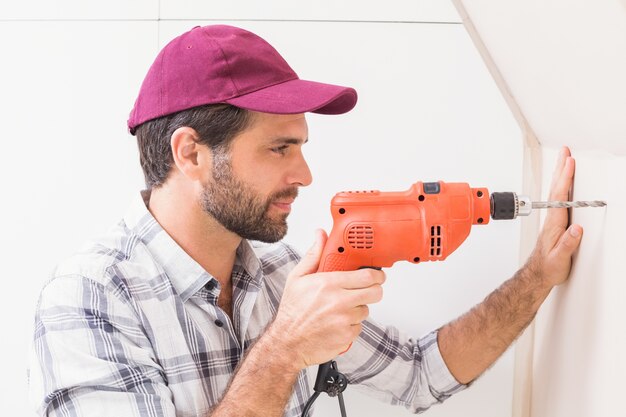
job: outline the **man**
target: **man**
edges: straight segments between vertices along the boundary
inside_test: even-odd
[[[552,287],[568,279],[572,253],[579,245],[583,229],[576,225],[567,228],[567,211],[555,209],[549,213],[535,250],[525,266],[466,315],[415,342],[393,328],[380,326],[368,318],[368,304],[380,301],[385,273],[373,270],[316,274],[326,234],[319,230],[314,245],[302,259],[286,244],[279,242],[287,230],[286,219],[299,188],[311,184],[312,176],[300,150],[309,137],[304,112],[339,114],[351,110],[357,101],[354,89],[300,80],[274,48],[252,33],[229,26],[197,27],[170,42],[161,52],[147,74],[129,120],[130,131],[137,136],[147,187],[115,229],[57,268],[52,279],[43,289],[37,312],[31,381],[33,398],[40,415],[103,416],[300,416],[311,391],[305,368],[334,359],[352,343],[352,347],[336,361],[351,383],[368,385],[381,399],[419,412],[461,390],[490,366],[531,320]],[[566,200],[574,172],[574,161],[565,147],[557,163],[550,198]],[[252,241],[275,243],[263,246]]]

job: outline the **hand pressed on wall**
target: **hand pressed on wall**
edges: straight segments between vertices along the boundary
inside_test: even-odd
[[[581,226],[574,224],[568,227],[569,217],[567,209],[550,209],[547,214],[543,228],[538,238],[536,246],[524,267],[529,270],[548,287],[559,285],[567,280],[572,266],[572,256],[579,246],[582,238],[583,230]],[[574,178],[575,168],[575,162],[568,147],[563,147],[559,153],[552,179],[549,197],[550,201],[568,201]]]

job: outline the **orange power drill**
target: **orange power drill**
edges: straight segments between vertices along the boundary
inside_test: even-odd
[[[491,199],[487,188],[471,188],[467,183],[448,183],[440,182],[416,182],[407,191],[395,192],[365,191],[343,192],[336,194],[331,203],[331,208],[334,224],[321,258],[319,271],[355,270],[364,267],[390,267],[397,261],[404,260],[414,263],[445,260],[468,236],[472,225],[488,224],[493,210],[497,209],[496,204],[505,205],[499,194],[510,195],[508,200],[514,204],[515,193],[495,193]],[[514,205],[506,204],[509,211]]]

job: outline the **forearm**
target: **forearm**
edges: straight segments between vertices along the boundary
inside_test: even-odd
[[[451,372],[460,383],[471,382],[489,367],[508,347],[530,323],[552,287],[543,283],[532,265],[528,265],[518,271],[513,278],[509,279],[483,301],[463,316],[441,328],[438,335],[438,341],[443,359]]]
[[[286,405],[292,393],[300,368],[295,365],[296,361],[292,357],[292,349],[281,349],[277,342],[280,336],[277,330],[272,325],[250,349],[235,374],[225,394],[211,414],[212,417],[222,417],[235,416],[239,417],[256,416],[282,416]]]

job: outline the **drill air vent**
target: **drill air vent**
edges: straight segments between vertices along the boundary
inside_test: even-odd
[[[347,237],[349,245],[354,249],[370,249],[373,247],[374,239],[374,232],[372,226],[363,225],[358,226],[352,226],[348,231]]]
[[[431,236],[430,255],[433,256],[441,256],[441,231],[442,227],[439,225],[431,226],[431,231],[430,238]]]

